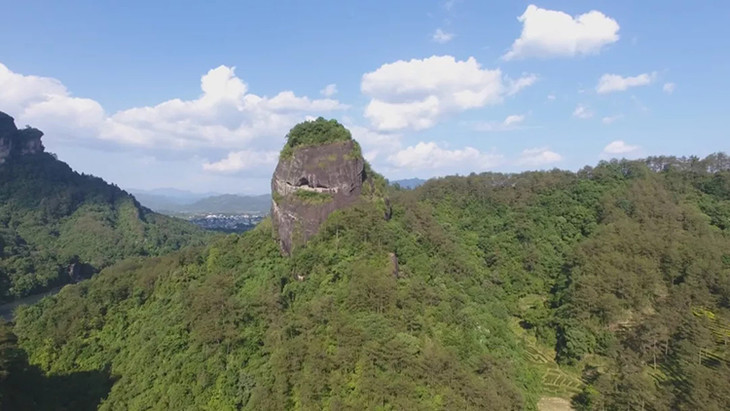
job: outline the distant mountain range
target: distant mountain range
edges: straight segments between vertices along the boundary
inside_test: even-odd
[[[412,178],[408,179],[404,179],[393,181],[390,183],[394,185],[397,184],[402,188],[409,189],[413,189],[418,187],[426,182],[427,180],[422,179],[418,178]]]
[[[209,193],[197,193],[171,188],[160,188],[151,190],[128,189],[142,205],[154,211],[166,214],[213,213],[235,214],[246,213],[268,213],[271,206],[271,194],[252,195]],[[391,184],[398,184],[401,188],[413,189],[428,181],[420,178],[411,178],[392,181]]]
[[[251,213],[259,214],[268,212],[271,206],[271,194],[253,195],[206,193],[201,194],[181,190],[164,188],[153,190],[130,190],[138,201],[146,207],[158,212],[170,214],[197,213],[223,213],[228,214]]]

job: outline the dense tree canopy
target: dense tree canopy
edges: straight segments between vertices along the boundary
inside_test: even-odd
[[[705,159],[651,158],[645,161],[611,161],[573,173],[557,170],[514,175],[490,173],[433,180],[415,190],[389,192],[393,215],[388,221],[372,201],[332,214],[316,236],[287,259],[280,255],[268,221],[243,236],[231,235],[208,246],[145,260],[130,259],[19,312],[14,331],[29,363],[51,377],[93,372],[108,373],[114,382],[99,408],[120,409],[534,409],[540,396],[569,397],[578,409],[690,409],[725,410],[730,404],[730,173],[723,155]]]
[[[327,120],[319,116],[316,120],[302,122],[294,126],[286,136],[287,141],[280,155],[285,158],[291,156],[295,148],[330,143],[340,141],[346,141],[353,140],[350,131],[337,121],[333,119]]]
[[[131,195],[99,178],[78,174],[49,154],[41,153],[36,155],[12,157],[0,166],[0,301],[21,297],[70,282],[69,265],[77,264],[80,275],[87,275],[129,256],[142,255],[156,255],[172,251],[189,244],[200,244],[207,235],[189,223],[160,215],[140,206]]]

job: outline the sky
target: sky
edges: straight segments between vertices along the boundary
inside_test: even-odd
[[[30,125],[45,131],[44,146],[79,172],[96,175],[125,189],[174,188],[198,192],[259,194],[269,192],[271,176],[287,132],[296,123],[321,116],[336,119],[350,129],[373,168],[392,180],[489,171],[504,172],[556,168],[574,170],[612,158],[638,158],[650,155],[699,155],[730,150],[730,104],[730,1],[669,1],[657,2],[626,0],[596,1],[397,0],[364,2],[347,0],[229,1],[23,1],[3,1],[0,29],[0,109],[14,117],[18,126]]]

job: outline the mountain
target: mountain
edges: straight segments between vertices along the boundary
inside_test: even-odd
[[[212,213],[235,214],[249,213],[262,214],[269,211],[271,204],[271,196],[267,194],[261,195],[240,195],[234,194],[198,195],[194,193],[182,192],[188,195],[168,195],[162,194],[158,191],[147,192],[139,191],[134,191],[135,196],[141,204],[157,212],[169,214]]]
[[[95,377],[82,406],[105,409],[442,409],[535,410],[539,401],[557,397],[579,409],[729,409],[730,393],[730,160],[720,153],[704,159],[664,157],[606,162],[574,172],[556,170],[515,174],[489,173],[434,179],[414,190],[383,189],[371,197],[356,155],[345,160],[330,154],[337,180],[361,185],[361,196],[342,200],[338,208],[287,207],[293,215],[295,247],[282,247],[281,217],[276,213],[248,233],[220,238],[203,249],[188,249],[141,261],[125,261],[18,312],[14,329],[20,359],[7,362],[6,393],[21,385],[33,401],[44,401],[43,383],[20,385],[29,372],[57,378],[74,393]],[[278,189],[303,170],[313,153],[301,149],[349,144],[338,128],[317,123],[298,146],[299,133],[291,133],[279,163],[289,170],[273,174],[274,206],[280,208],[300,191],[340,185],[320,181],[320,172],[284,195]],[[332,200],[317,194],[302,197],[318,205]],[[301,159],[301,166],[292,166],[288,159]]]
[[[381,201],[385,207],[384,216],[389,216],[390,212],[383,194],[385,180],[380,176],[372,172],[363,158],[359,144],[353,140],[349,131],[334,120],[326,120],[321,117],[315,120],[298,124],[289,133],[271,182],[272,198],[271,213],[275,236],[279,242],[282,253],[290,255],[294,248],[304,245],[309,239],[318,232],[320,227],[333,212],[350,206],[370,197]]]
[[[191,204],[178,208],[179,212],[194,213],[223,213],[230,214],[259,213],[257,214],[268,212],[271,206],[271,197],[269,194],[249,196],[230,194],[224,194],[203,198]]]
[[[30,128],[16,130],[12,117],[0,113],[0,219],[0,301],[22,297],[86,277],[115,262],[128,257],[164,254],[187,245],[200,244],[209,235],[189,223],[157,214],[143,207],[128,193],[95,177],[76,173],[66,164],[45,152],[41,141],[42,131]]]
[[[411,178],[409,179],[405,179],[393,181],[392,184],[400,186],[402,188],[409,189],[413,189],[418,187],[424,184],[427,180],[422,179],[418,178]]]
[[[210,192],[204,193],[199,193],[173,188],[158,188],[150,190],[132,189],[128,191],[137,197],[139,195],[146,195],[162,197],[166,198],[174,202],[187,203],[191,203],[200,199],[217,195],[221,193]]]
[[[138,191],[131,192],[139,203],[145,207],[157,212],[162,212],[170,210],[175,210],[193,202],[197,201],[197,199],[180,198],[156,194],[147,193]]]

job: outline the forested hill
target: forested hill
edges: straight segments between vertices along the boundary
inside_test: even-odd
[[[31,294],[85,277],[125,257],[163,254],[187,245],[201,244],[208,235],[190,223],[156,214],[141,206],[131,195],[99,178],[74,172],[67,164],[44,152],[38,137],[38,150],[31,151],[12,148],[0,164],[0,301],[5,301]]]
[[[534,409],[541,396],[570,398],[578,409],[723,410],[730,408],[730,176],[727,156],[714,155],[704,159],[653,158],[646,161],[612,161],[576,173],[561,171],[474,175],[433,180],[414,190],[391,191],[392,219],[386,220],[374,204],[367,202],[333,213],[306,246],[295,249],[290,259],[281,256],[267,220],[250,233],[229,236],[200,251],[190,250],[141,262],[123,263],[18,313],[15,332],[31,366],[6,361],[5,370],[36,368],[67,384],[97,375],[90,406],[108,410],[135,409],[470,409],[511,410]],[[48,400],[41,384],[28,384],[31,399],[12,399],[26,405]],[[5,386],[10,390],[23,384],[29,373],[11,372]]]

